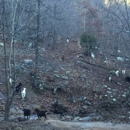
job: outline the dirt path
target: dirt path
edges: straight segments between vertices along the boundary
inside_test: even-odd
[[[52,125],[53,127],[69,130],[130,130],[130,125],[128,124],[114,124],[110,123],[98,122],[69,122],[57,120],[46,120],[45,123],[48,124]]]
[[[54,119],[50,118],[44,119],[46,118],[40,118],[42,119],[29,120],[20,122],[14,121],[7,122],[3,121],[0,122],[0,130],[5,130],[6,127],[9,130],[130,130],[130,124],[115,124],[103,122],[86,122],[70,121],[61,121],[60,119],[52,118]]]

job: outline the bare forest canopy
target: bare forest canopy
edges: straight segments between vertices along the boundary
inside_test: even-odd
[[[104,0],[105,5],[106,4],[109,4],[111,1],[113,4],[117,2],[119,3],[122,3],[123,5],[124,1],[125,0]],[[130,0],[126,0],[126,2],[129,6],[130,4]]]
[[[40,1],[39,16],[40,17],[39,22],[39,30],[38,34],[40,41],[44,42],[47,41],[50,43],[54,44],[62,39],[67,38],[71,38],[79,36],[85,31],[96,36],[99,41],[100,45],[109,44],[113,44],[112,47],[122,48],[122,44],[126,44],[129,40],[129,13],[129,1],[127,0],[116,0],[70,0],[72,1],[66,0],[62,0],[56,1],[52,0],[48,1],[49,0]],[[38,9],[37,1],[35,0],[30,1],[24,0],[17,1],[15,0],[4,0],[5,8],[5,14],[3,14],[2,2],[2,0],[0,2],[0,15],[2,16],[0,20],[0,36],[2,39],[2,25],[4,22],[6,26],[5,29],[5,36],[10,40],[13,34],[14,42],[25,43],[35,40],[37,35],[37,29],[36,20]],[[117,41],[118,45],[114,45]],[[106,6],[106,3],[111,6]],[[3,15],[6,17],[3,20]]]

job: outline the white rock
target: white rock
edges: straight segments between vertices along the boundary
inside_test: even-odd
[[[0,42],[0,46],[4,46],[4,43]]]
[[[119,76],[119,71],[118,70],[115,72],[116,76]]]
[[[111,79],[113,78],[109,77],[109,81],[113,80]]]
[[[66,42],[69,43],[69,39],[67,38]]]
[[[117,61],[124,61],[124,58],[122,57],[117,57]]]
[[[91,56],[94,60],[95,58],[95,57],[94,53],[91,53]]]
[[[125,75],[126,71],[124,70],[122,70],[122,75]]]
[[[27,63],[27,64],[32,62],[32,59],[25,59],[24,62]]]
[[[122,51],[118,50],[118,54],[119,53]]]

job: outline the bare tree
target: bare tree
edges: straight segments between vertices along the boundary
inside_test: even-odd
[[[20,5],[21,3],[19,2],[26,2],[26,0],[22,1],[16,0],[7,1],[9,0],[3,0],[1,1],[2,5],[1,11],[2,13],[1,18],[2,26],[3,30],[2,28],[3,40],[4,46],[5,64],[5,79],[6,95],[7,97],[5,107],[5,111],[4,118],[5,120],[9,120],[9,116],[10,108],[12,104],[13,99],[15,94],[15,82],[17,80],[16,77],[15,64],[16,66],[15,57],[16,52],[15,50],[15,46],[17,41],[20,41],[19,33],[20,34],[24,34],[25,32],[26,31],[21,31],[23,28],[25,29],[26,24],[28,23],[26,19],[26,21],[24,25],[21,23],[22,18],[21,17],[25,17],[27,15],[23,15],[25,14],[25,3],[22,7]],[[11,85],[13,85],[9,83],[11,77],[11,80],[12,78],[14,82],[13,87],[14,88],[12,91],[11,89]],[[22,9],[22,11],[23,12],[19,12],[19,9],[18,7],[21,7]],[[7,53],[7,50],[9,50],[9,53]],[[20,13],[21,13],[21,15],[20,17]],[[9,49],[10,47],[10,51]]]
[[[7,97],[5,106],[5,110],[4,119],[7,120],[9,119],[10,106],[11,106],[14,95],[14,90],[11,95],[10,91],[9,80],[11,77],[12,79],[11,63],[11,61],[12,55],[14,59],[14,49],[13,45],[14,47],[13,41],[14,43],[14,26],[16,14],[17,6],[17,2],[13,0],[11,1],[11,5],[12,15],[11,13],[12,21],[11,31],[10,40],[10,49],[9,60],[7,60],[7,43],[6,36],[7,28],[6,23],[7,25],[6,14],[5,8],[6,6],[6,2],[3,0],[2,3],[3,6],[1,7],[3,8],[2,13],[3,11],[2,16],[2,21],[3,25],[2,23],[3,27],[2,25],[3,29],[2,31],[3,35],[4,48],[5,62],[5,71],[6,79],[5,83],[6,89],[6,93]],[[16,4],[13,3],[16,2]]]
[[[37,22],[37,27],[36,36],[35,49],[35,68],[34,73],[33,86],[35,88],[37,88],[38,84],[38,79],[37,81],[38,77],[38,73],[39,59],[39,42],[40,36],[39,38],[40,28],[40,0],[37,0],[37,18],[36,16]]]
[[[128,56],[129,54],[129,42],[128,42],[130,38],[130,9],[127,1],[126,0],[122,0],[122,2],[118,0],[114,0],[116,1],[108,1],[106,6],[102,7],[102,11],[104,12],[104,18],[102,18],[103,22],[105,23],[104,25],[105,33],[106,31],[108,35],[107,39],[108,43],[111,43],[114,54],[116,52],[114,51],[122,50],[122,53],[119,53],[123,56]]]

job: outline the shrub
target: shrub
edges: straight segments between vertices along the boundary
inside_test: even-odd
[[[89,34],[85,32],[80,36],[80,42],[81,46],[86,48],[86,54],[89,55],[90,55],[91,52],[94,48],[95,50],[97,39],[91,34]]]

